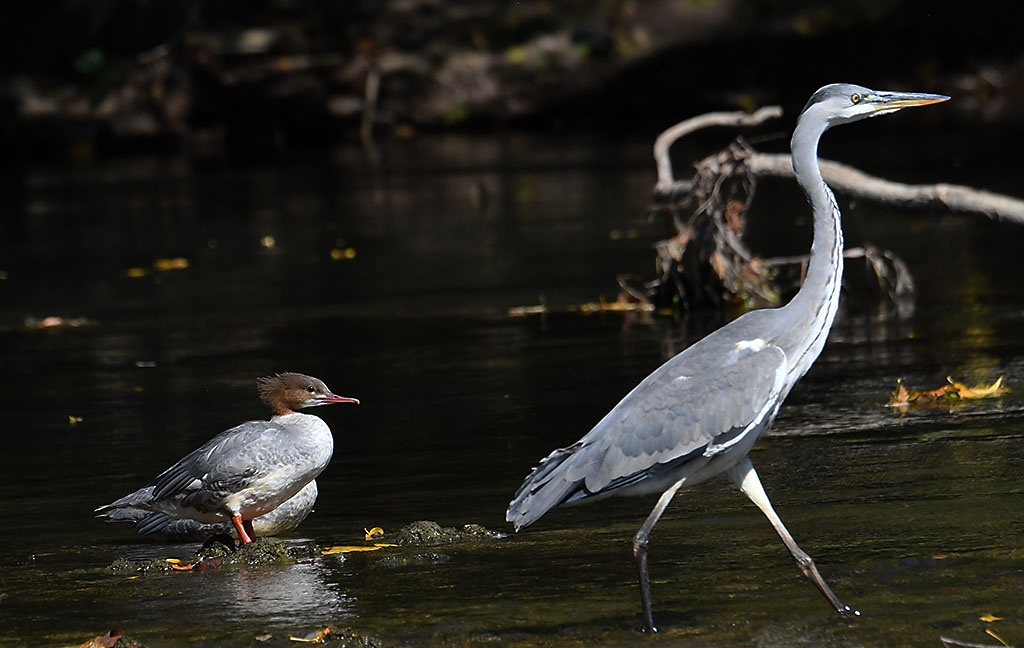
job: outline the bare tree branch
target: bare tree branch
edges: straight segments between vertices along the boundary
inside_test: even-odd
[[[910,185],[890,181],[867,174],[853,167],[829,160],[821,160],[820,165],[823,177],[836,191],[853,197],[914,208],[944,208],[954,212],[985,215],[992,218],[1009,220],[1024,225],[1024,201],[1004,195],[964,186],[942,183],[927,185]],[[746,162],[756,176],[793,177],[792,161],[789,155],[753,153]]]
[[[822,158],[820,165],[824,179],[838,192],[852,197],[910,208],[940,208],[959,213],[980,215],[1024,224],[1024,200],[996,193],[953,184],[911,185],[890,181],[867,174],[853,167]],[[671,126],[660,134],[654,142],[654,152],[658,177],[654,190],[656,198],[684,195],[692,189],[693,181],[675,180],[668,151],[672,144],[681,138],[700,129],[715,126],[752,126],[782,115],[782,109],[777,106],[766,106],[751,114],[742,112],[716,112],[697,116]],[[754,176],[793,178],[791,158],[786,154],[767,154],[751,151],[745,162]]]
[[[778,106],[766,106],[751,114],[739,111],[733,112],[719,112],[703,114],[686,120],[668,128],[657,137],[654,144],[654,157],[656,162],[658,177],[655,192],[670,190],[675,184],[668,150],[675,141],[693,132],[712,126],[746,126],[757,125],[768,119],[781,117],[782,109]]]

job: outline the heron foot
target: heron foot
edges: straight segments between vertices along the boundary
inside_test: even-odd
[[[837,607],[837,611],[839,615],[844,617],[849,616],[857,617],[861,616],[861,612],[858,610],[847,605],[842,605],[841,607]]]

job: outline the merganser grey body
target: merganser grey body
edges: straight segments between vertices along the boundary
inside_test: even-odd
[[[260,397],[271,409],[273,415],[269,421],[249,421],[221,433],[170,467],[139,490],[96,510],[99,517],[110,517],[115,509],[136,508],[165,516],[141,520],[137,526],[140,533],[154,533],[162,530],[175,519],[188,519],[209,525],[230,521],[244,545],[254,538],[253,520],[269,513],[294,496],[321,473],[333,455],[333,437],[327,424],[317,416],[300,413],[296,410],[336,403],[358,403],[358,399],[336,396],[320,379],[296,373],[284,373],[257,380]]]
[[[205,523],[189,518],[181,518],[128,505],[105,511],[101,516],[111,522],[125,522],[134,525],[138,532],[144,534],[163,534],[169,542],[203,542],[217,535],[237,535],[237,531],[231,522]],[[295,529],[311,513],[318,495],[318,484],[313,479],[292,497],[273,510],[252,520],[253,529],[257,537],[275,536]],[[142,503],[152,499],[153,487],[147,486],[133,493]]]

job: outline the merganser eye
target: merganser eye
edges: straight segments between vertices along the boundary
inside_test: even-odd
[[[312,386],[308,386],[307,389],[308,392],[312,394],[313,393],[315,393],[315,388]]]
[[[860,93],[853,93],[850,98],[852,102],[852,103],[857,104],[862,100],[862,97]]]

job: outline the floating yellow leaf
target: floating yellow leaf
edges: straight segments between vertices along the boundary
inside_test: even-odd
[[[333,555],[333,554],[358,552],[375,551],[381,548],[377,546],[334,546],[330,547],[327,547],[322,550],[322,555]]]
[[[991,636],[998,641],[1004,646],[1010,647],[1005,641],[989,628],[985,629],[986,634]]]
[[[114,646],[123,635],[117,630],[111,630],[104,635],[98,636],[93,639],[72,648],[110,648]]]
[[[70,425],[74,425],[83,421],[82,417],[75,416],[73,415],[69,415],[68,417]]]
[[[549,311],[545,305],[538,305],[534,306],[528,306],[510,307],[507,311],[509,317],[520,317],[528,315],[545,313]]]
[[[364,528],[365,536],[365,540],[370,541],[377,537],[383,536],[385,531],[380,527],[374,527],[368,530]]]
[[[339,631],[337,627],[330,626],[309,634],[304,637],[300,637],[290,636],[289,639],[293,641],[307,643],[320,643],[324,642],[329,634]]]
[[[1004,620],[1004,618],[995,616],[990,614],[980,616],[980,620],[984,622],[992,622]]]
[[[389,547],[395,547],[399,545],[389,543],[376,543],[370,546],[358,545],[350,545],[326,547],[321,551],[322,555],[329,555],[359,552],[363,552],[376,551],[382,548]]]
[[[191,564],[186,564],[182,565],[182,560],[175,558],[167,558],[166,561],[173,569],[183,571],[188,571],[194,569],[195,565]]]
[[[146,276],[149,272],[144,268],[138,267],[129,268],[126,272],[126,276],[133,278],[137,278]]]
[[[260,240],[260,244],[265,248],[271,248],[275,247],[276,243],[276,239],[271,235],[265,235]]]
[[[612,302],[602,300],[596,304],[592,302],[581,304],[578,308],[581,313],[588,314],[602,312],[649,312],[653,310],[653,306],[647,303],[630,301],[617,300]]]
[[[185,269],[189,267],[189,263],[188,259],[180,257],[175,258],[159,258],[154,261],[154,266],[157,270],[162,271]]]
[[[350,260],[355,258],[357,253],[355,249],[350,247],[344,248],[333,248],[330,252],[330,256],[332,260]]]
[[[507,49],[505,55],[506,62],[516,65],[521,65],[526,63],[529,57],[529,54],[526,48],[522,46],[512,46]]]
[[[960,398],[975,399],[986,398],[1000,396],[1008,392],[1008,389],[1003,384],[1003,377],[1001,376],[995,382],[990,385],[980,384],[972,387],[953,381],[951,377],[947,377],[947,380],[950,384],[957,392]]]
[[[932,390],[920,391],[907,389],[901,381],[897,380],[897,388],[890,396],[889,406],[904,408],[911,405],[920,406],[933,406],[937,404],[947,404],[963,399],[967,400],[998,397],[1008,392],[1001,377],[990,385],[979,384],[973,387],[954,381],[951,377],[947,377],[948,384]]]

